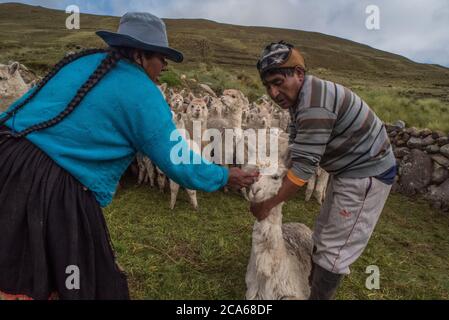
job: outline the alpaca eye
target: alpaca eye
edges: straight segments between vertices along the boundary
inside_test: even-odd
[[[281,179],[280,178],[280,176],[278,175],[274,175],[272,178],[272,179],[277,180]]]

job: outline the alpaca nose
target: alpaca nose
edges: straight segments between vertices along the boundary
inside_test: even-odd
[[[261,187],[253,184],[250,189],[250,192],[251,190],[253,196],[256,196],[262,189]]]

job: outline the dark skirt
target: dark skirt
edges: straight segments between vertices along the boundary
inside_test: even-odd
[[[92,193],[70,174],[59,166],[42,151],[27,139],[6,139],[0,135],[0,297],[26,297],[42,300],[57,295],[59,299],[129,299],[129,294],[126,276],[117,265],[102,210]],[[8,129],[1,125],[0,132]]]

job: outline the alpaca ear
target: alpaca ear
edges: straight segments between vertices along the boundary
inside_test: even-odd
[[[207,95],[203,97],[203,101],[205,102],[208,107],[210,106],[211,98],[209,95]]]
[[[8,72],[11,74],[9,75],[14,75],[19,69],[20,68],[20,64],[18,62],[14,62],[8,66]]]
[[[176,93],[174,91],[171,87],[169,90],[169,95],[172,96]]]
[[[195,97],[193,93],[191,91],[188,96],[188,99],[191,101],[195,99]]]
[[[182,119],[182,113],[179,113],[175,116],[177,117],[177,121],[183,120]]]
[[[167,83],[163,83],[160,87],[161,91],[165,93],[167,88]]]
[[[185,89],[182,89],[180,93],[179,94],[184,97],[185,95],[185,91],[186,93]]]

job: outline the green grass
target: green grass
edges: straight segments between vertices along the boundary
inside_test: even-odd
[[[355,90],[370,106],[383,121],[393,123],[398,120],[403,120],[409,127],[414,126],[420,128],[428,128],[434,130],[439,130],[449,132],[449,103],[433,98],[413,98],[407,97],[400,93],[390,90],[360,89]]]
[[[181,192],[174,212],[169,210],[169,193],[161,193],[146,186],[139,187],[129,184],[120,192],[110,207],[104,210],[119,261],[128,274],[132,299],[243,299],[245,292],[245,275],[251,247],[251,233],[254,220],[248,211],[248,204],[238,195],[219,192],[212,194],[199,193],[198,197],[200,208],[198,212],[192,211],[185,192]],[[449,255],[449,244],[447,237],[449,218],[430,208],[426,202],[392,194],[389,199],[373,236],[364,254],[352,267],[351,275],[346,277],[338,294],[337,299],[449,299],[449,267],[446,260]],[[319,209],[316,203],[303,201],[304,196],[302,192],[294,199],[284,206],[284,222],[302,222],[311,227]],[[381,290],[370,291],[365,288],[366,268],[370,265],[378,265],[381,273]]]

